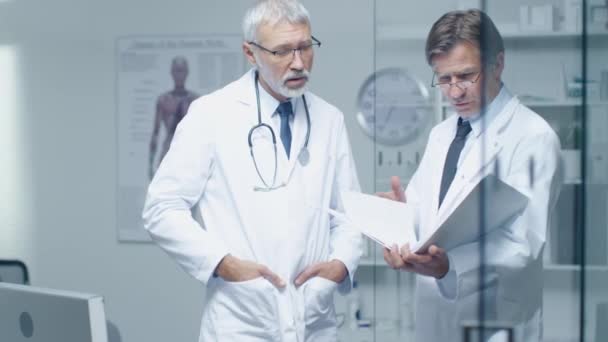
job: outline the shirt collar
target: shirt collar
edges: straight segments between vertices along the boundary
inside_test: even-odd
[[[276,98],[269,94],[259,81],[258,82],[259,91],[260,97],[260,103],[263,121],[271,118],[278,114],[276,111],[280,103]],[[291,102],[294,113],[294,117],[298,98],[291,98],[289,99]]]
[[[475,136],[479,136],[483,131],[483,129],[489,126],[490,124],[499,114],[505,107],[510,100],[511,100],[513,96],[506,87],[502,84],[500,90],[498,94],[484,110],[482,115],[479,113],[476,114],[467,119],[471,125],[472,132]]]

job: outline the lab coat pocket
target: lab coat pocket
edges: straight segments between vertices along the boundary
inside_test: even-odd
[[[333,295],[338,284],[330,280],[320,277],[314,277],[307,281],[304,292],[305,300],[305,323],[308,329],[312,330],[333,327],[336,325],[335,309],[334,308]]]
[[[259,277],[251,280],[240,282],[228,282],[220,279],[218,285],[217,290],[210,301],[209,305],[213,305],[213,313],[214,325],[221,331],[227,333],[250,334],[259,336],[270,333],[276,329],[276,321],[277,305],[274,286],[264,278]]]

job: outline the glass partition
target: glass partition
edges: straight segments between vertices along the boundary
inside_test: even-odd
[[[582,220],[578,226],[582,232],[579,245],[581,247],[579,280],[581,285],[581,314],[578,320],[583,323],[580,334],[580,341],[608,341],[608,231],[607,209],[608,170],[606,162],[608,158],[608,141],[606,135],[608,127],[608,2],[588,0],[584,2],[584,10],[581,14],[584,23],[581,53],[583,62],[579,72],[583,76],[582,81],[582,115],[582,134],[580,138],[582,188],[581,204]]]
[[[483,261],[477,270],[477,287],[472,314],[463,314],[464,303],[454,311],[455,316],[468,318],[458,324],[463,330],[450,341],[506,341],[532,341],[534,336],[545,341],[602,341],[608,339],[608,285],[608,237],[607,206],[608,148],[605,131],[608,127],[608,57],[607,4],[603,1],[563,0],[509,1],[447,0],[415,3],[384,0],[374,2],[374,52],[373,71],[361,84],[357,97],[359,131],[373,141],[373,191],[389,191],[391,176],[399,176],[404,189],[422,161],[432,127],[456,114],[457,110],[437,87],[432,87],[433,68],[425,60],[425,43],[432,24],[443,14],[451,10],[477,8],[487,12],[504,40],[504,69],[501,76],[505,87],[525,106],[539,115],[556,134],[560,144],[555,161],[556,171],[551,200],[545,201],[551,209],[544,229],[509,230],[515,243],[507,251],[514,264],[496,262],[494,242],[491,231],[480,235],[476,258]],[[358,295],[345,298],[345,322],[340,335],[344,341],[416,341],[416,333],[434,320],[440,330],[442,314],[431,316],[432,310],[419,310],[420,284],[413,273],[391,269],[383,259],[383,247],[367,239],[364,258],[358,272]],[[542,189],[542,180],[534,177],[542,174],[550,158],[547,154],[535,153],[526,165],[530,170],[529,181]],[[497,213],[490,211],[492,198],[482,198],[476,212],[482,229],[486,229]],[[514,171],[505,166],[493,164],[496,172],[503,172],[506,180]],[[542,326],[542,332],[529,332],[534,320]],[[427,304],[450,310],[449,304],[426,301]],[[352,323],[352,312],[359,310],[359,319]],[[528,273],[526,277],[511,276],[509,272]],[[536,194],[526,193],[534,204]],[[542,222],[526,217],[531,224]],[[484,129],[492,129],[491,120]],[[547,144],[540,138],[536,144]],[[489,291],[494,285],[496,293]]]

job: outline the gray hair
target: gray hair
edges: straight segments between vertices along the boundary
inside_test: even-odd
[[[244,17],[242,27],[245,41],[249,42],[256,41],[257,35],[257,31],[260,25],[265,24],[274,25],[280,22],[287,22],[293,24],[306,24],[310,25],[310,20],[309,13],[301,3],[295,0],[261,0],[247,11]]]
[[[499,53],[504,51],[504,47],[503,40],[498,30],[488,15],[480,10],[474,9],[463,11],[452,11],[445,14],[434,23],[427,37],[425,54],[428,64],[431,65],[434,56],[448,53],[456,45],[463,42],[467,42],[479,48],[481,55],[483,65],[490,65],[496,62],[496,58]]]

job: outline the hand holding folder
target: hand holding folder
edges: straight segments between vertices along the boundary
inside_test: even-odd
[[[342,192],[342,199],[345,210],[345,214],[329,211],[334,215],[341,215],[349,221],[364,234],[384,247],[389,248],[396,243],[399,247],[409,242],[412,252],[425,252],[432,244],[447,250],[457,246],[477,240],[479,236],[499,227],[524,210],[528,202],[528,198],[523,194],[511,186],[505,183],[493,175],[488,175],[475,184],[457,207],[446,217],[439,220],[435,228],[427,231],[432,232],[417,239],[416,228],[417,216],[416,210],[411,204],[393,201],[375,196],[354,192]]]

